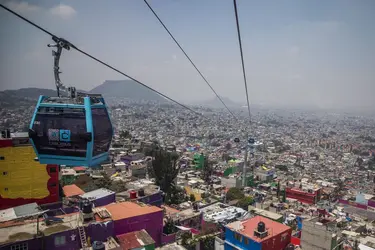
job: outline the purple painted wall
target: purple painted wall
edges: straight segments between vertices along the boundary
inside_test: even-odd
[[[93,223],[89,225],[89,226],[85,228],[85,231],[88,238],[88,235],[91,239],[91,243],[93,243],[93,241],[107,241],[107,238],[111,236],[114,236],[114,222],[112,221],[107,221],[109,222]]]
[[[166,235],[167,234],[162,234],[162,245],[168,244],[174,242],[175,242],[176,238],[176,234],[172,234]]]
[[[128,218],[121,220],[114,221],[114,231],[115,235],[118,235],[126,233],[135,231],[139,231],[145,229],[148,233],[154,240],[156,246],[160,246],[162,237],[163,225],[163,213],[163,211],[156,212],[130,218]]]
[[[28,247],[28,250],[52,249],[61,250],[75,250],[80,249],[80,239],[77,230],[70,230],[68,231],[67,231],[39,238],[21,242],[5,246],[1,246],[0,249],[5,250],[11,250],[11,246],[15,246],[19,244],[26,243]],[[65,237],[65,241],[66,243],[67,244],[58,246],[59,245],[55,245],[55,238],[57,238],[58,237]],[[72,239],[71,235],[75,235],[74,239]]]
[[[28,250],[38,250],[43,249],[50,250],[48,249],[67,250],[73,250],[80,249],[81,245],[78,230],[74,229],[75,230],[71,230],[55,234],[36,239],[32,239],[30,240],[4,246],[0,246],[0,250],[11,250],[11,246],[24,243],[27,243],[28,247]],[[114,225],[113,221],[108,221],[110,222],[94,223],[90,224],[85,228],[86,236],[91,238],[91,244],[94,241],[106,241],[109,236],[114,236]],[[55,246],[55,237],[65,236],[65,240],[66,244],[61,246]],[[73,234],[75,237],[71,238]]]
[[[351,206],[362,209],[365,209],[366,211],[367,207],[367,206],[363,204],[358,203],[346,200],[339,199],[339,203]]]
[[[115,202],[115,193],[111,194],[107,196],[94,200],[93,202],[95,206],[96,207],[100,206],[104,206],[111,203]]]
[[[368,206],[373,207],[375,208],[375,201],[371,200],[368,200]]]

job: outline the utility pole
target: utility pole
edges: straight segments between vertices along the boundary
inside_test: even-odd
[[[247,166],[248,150],[248,146],[246,143],[245,151],[244,162],[243,166],[243,170],[242,173],[243,171],[242,182],[242,186],[245,187],[246,185],[246,170]]]

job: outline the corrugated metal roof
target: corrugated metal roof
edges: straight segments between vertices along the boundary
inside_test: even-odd
[[[40,210],[37,204],[38,203],[29,203],[31,204],[27,204],[19,206],[13,208],[17,217],[21,217],[38,213]]]
[[[12,220],[19,218],[25,217],[38,214],[39,213],[41,213],[41,211],[36,203],[29,203],[31,204],[27,204],[11,208],[2,210],[0,210],[0,222],[4,222]]]
[[[112,191],[104,188],[99,188],[101,189],[94,190],[86,193],[82,195],[80,195],[80,197],[91,200],[94,200],[109,196],[110,195],[114,194],[115,192]]]
[[[122,247],[122,249],[128,250],[137,248],[137,249],[141,247],[146,246],[153,244],[155,244],[155,242],[147,232],[147,231],[143,229],[144,230],[132,232],[116,236],[119,240],[120,244]]]

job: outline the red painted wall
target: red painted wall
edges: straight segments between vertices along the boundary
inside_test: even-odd
[[[314,204],[315,202],[315,197],[316,197],[318,193],[317,192],[313,193],[309,193],[292,189],[288,188],[286,190],[286,197],[299,200],[301,202],[309,204]]]
[[[262,245],[261,249],[264,250],[280,250],[285,249],[287,245],[291,242],[291,237],[292,229],[290,229],[286,231],[262,242],[261,245]],[[285,238],[282,241],[282,235],[286,234],[285,233],[287,234]],[[272,228],[269,232],[269,234],[272,234]]]

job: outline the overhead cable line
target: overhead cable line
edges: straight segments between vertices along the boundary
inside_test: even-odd
[[[128,78],[132,80],[146,88],[162,96],[167,99],[184,108],[198,115],[203,116],[203,115],[198,112],[175,100],[156,90],[150,87],[138,80],[132,77],[112,66],[99,59],[84,51],[75,46],[69,42],[68,42],[70,47],[94,60],[95,61],[107,67]],[[1,7],[11,13],[35,27],[40,30],[49,35],[53,38],[61,39],[49,31],[45,29],[33,22],[20,15],[2,4],[0,4],[0,8]]]
[[[245,86],[246,96],[247,103],[249,116],[250,126],[251,128],[251,119],[250,104],[249,100],[248,91],[247,81],[245,67],[243,53],[241,37],[240,30],[238,15],[237,6],[236,0],[233,0],[235,14],[237,30],[239,45],[241,57],[242,67],[244,82]]]
[[[197,67],[195,64],[182,47],[169,30],[150,5],[147,1],[148,0],[144,0],[145,4],[147,5],[150,10],[158,20],[163,27],[183,53],[185,56],[189,61],[205,82],[220,101],[232,116],[237,120],[237,118],[224,102],[220,96],[217,93],[205,77]]]

